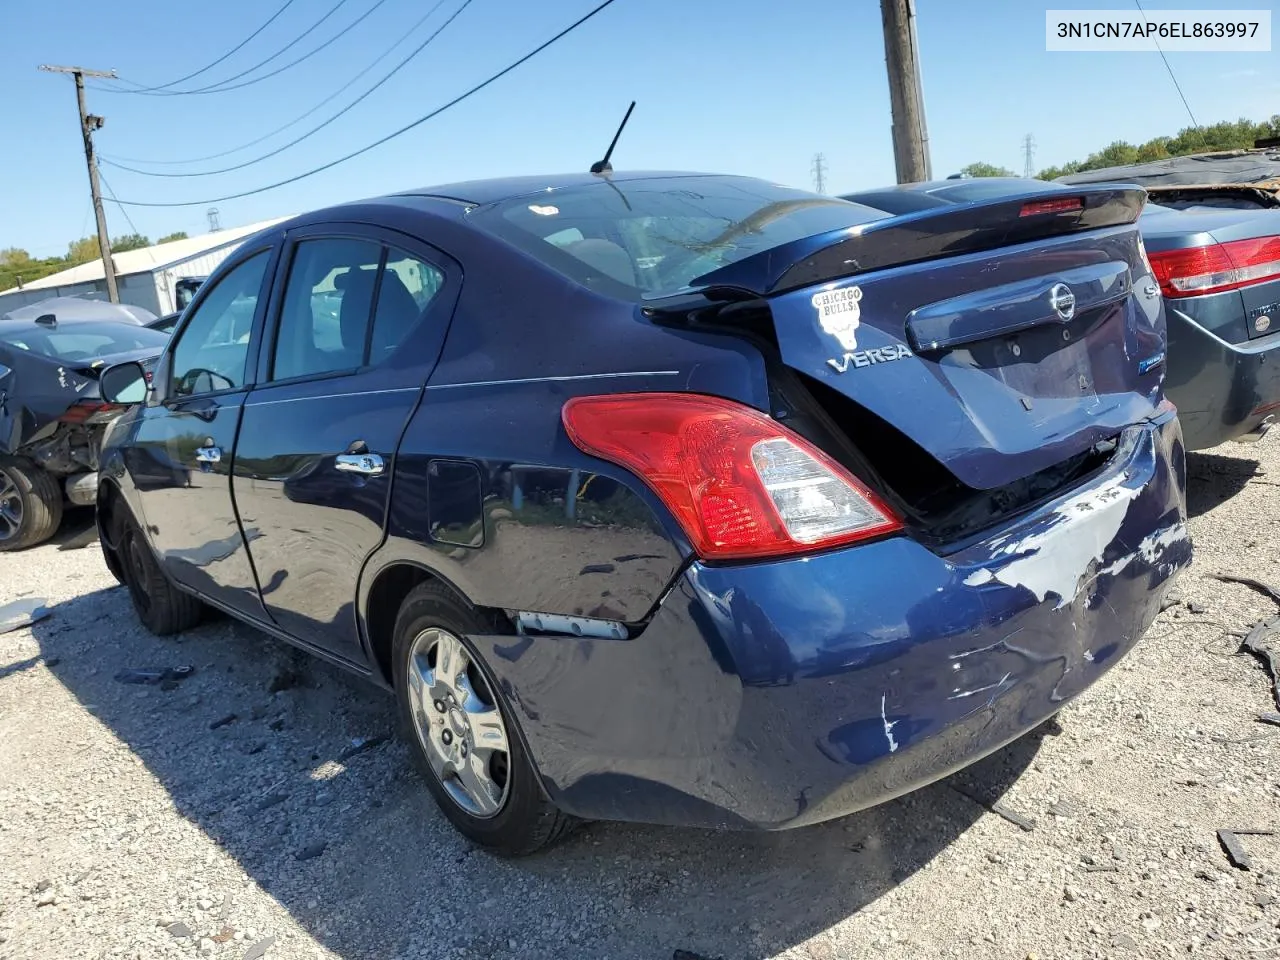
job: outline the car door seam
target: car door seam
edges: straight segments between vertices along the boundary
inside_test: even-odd
[[[232,509],[240,532],[250,570],[253,577],[259,604],[268,621],[275,624],[275,620],[265,602],[260,579],[236,496],[236,471],[239,437],[244,423],[248,392],[238,406],[238,418],[232,442],[230,463],[228,469],[228,486]]]
[[[426,389],[431,390],[470,387],[496,386],[550,382],[561,382],[600,379],[613,379],[631,377],[658,376],[680,376],[681,370],[661,370],[659,371],[639,371],[550,376],[501,380],[474,381],[455,383],[428,384]]]
[[[289,403],[310,400],[334,399],[359,396],[368,396],[400,393],[417,392],[421,390],[421,386],[414,387],[392,388],[351,392],[345,391],[336,393],[264,400],[252,403],[246,403],[245,407],[254,407]],[[267,390],[270,386],[260,386],[258,390]]]

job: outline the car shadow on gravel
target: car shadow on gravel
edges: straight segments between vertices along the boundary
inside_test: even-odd
[[[63,551],[84,548],[98,541],[94,509],[91,505],[84,507],[67,507],[64,512],[63,520],[57,532],[50,542]]]
[[[1186,455],[1188,485],[1187,498],[1188,515],[1193,518],[1206,513],[1242,491],[1252,478],[1256,477],[1260,462],[1255,459],[1209,453],[1193,452]],[[1231,444],[1234,449],[1239,449],[1239,444]]]
[[[718,833],[621,824],[589,824],[549,851],[514,862],[479,852],[450,828],[409,766],[407,748],[394,736],[394,700],[365,682],[227,619],[215,619],[178,638],[154,638],[138,627],[125,590],[116,587],[61,603],[33,629],[46,665],[91,714],[132,750],[171,797],[178,812],[201,829],[316,940],[343,958],[450,957],[669,959],[677,949],[726,960],[766,957],[825,932],[928,865],[985,811],[971,796],[996,800],[1033,761],[1044,727],[951,779],[871,810],[818,826],[773,834]],[[193,666],[153,685],[117,680],[121,670],[164,670]],[[204,851],[172,851],[198,867]],[[311,955],[294,937],[286,953]],[[237,923],[234,896],[224,922]]]

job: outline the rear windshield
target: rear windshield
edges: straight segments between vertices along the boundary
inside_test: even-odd
[[[6,330],[0,326],[0,341],[12,347],[69,363],[90,362],[99,358],[127,352],[152,349],[158,354],[169,340],[165,334],[145,327],[109,321],[69,325],[62,329],[27,326]]]
[[[882,212],[842,200],[744,178],[717,177],[630,181],[604,181],[486,205],[471,214],[477,225],[528,252],[557,271],[586,286],[627,297],[650,298],[666,296],[689,288],[694,278],[792,240],[885,218]]]

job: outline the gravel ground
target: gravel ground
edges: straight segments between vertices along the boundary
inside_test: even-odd
[[[1177,585],[1182,601],[1165,612],[1133,654],[1054,722],[955,778],[883,807],[817,827],[771,835],[732,835],[610,824],[590,825],[541,856],[509,863],[472,849],[444,823],[393,735],[392,700],[369,686],[228,620],[214,620],[174,641],[145,635],[94,547],[70,550],[89,518],[72,518],[58,542],[0,560],[2,597],[47,596],[52,616],[28,629],[0,635],[0,958],[192,957],[245,958],[670,958],[680,950],[706,958],[879,958],[1280,957],[1280,837],[1245,836],[1253,871],[1232,869],[1218,845],[1217,828],[1280,827],[1280,730],[1253,720],[1274,707],[1262,667],[1226,635],[1275,612],[1266,597],[1210,577],[1231,572],[1280,584],[1279,440],[1231,446],[1189,459],[1196,562]],[[119,669],[185,665],[196,672],[167,689],[116,682]],[[976,789],[1035,822],[1028,833],[964,795]]]

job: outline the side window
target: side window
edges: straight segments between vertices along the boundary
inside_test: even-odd
[[[264,250],[235,267],[217,283],[190,318],[173,349],[172,394],[177,397],[240,387],[244,382],[250,332],[270,253]]]
[[[277,380],[356,368],[364,365],[377,275],[382,256],[382,245],[369,241],[333,238],[304,241],[297,245],[287,282],[274,351],[272,377]]]
[[[376,306],[368,362],[375,365],[393,352],[405,338],[443,286],[445,276],[439,269],[421,260],[395,249],[389,249]]]

